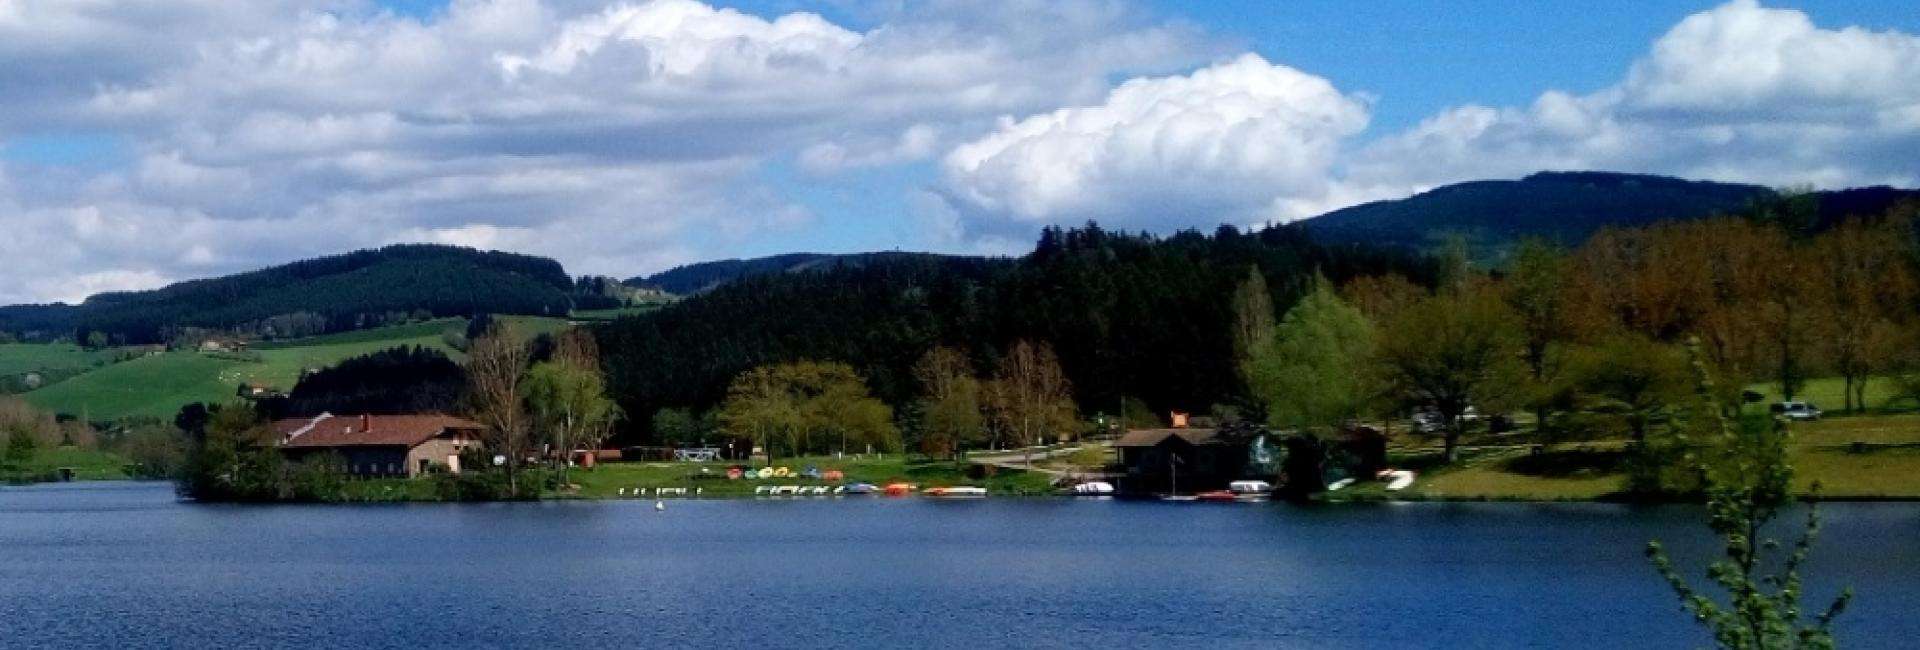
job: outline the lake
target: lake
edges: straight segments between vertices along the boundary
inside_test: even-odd
[[[1714,550],[1696,508],[1573,504],[1394,504],[1326,506],[995,499],[959,502],[921,500],[670,501],[662,513],[650,501],[388,506],[212,506],[178,502],[165,483],[104,482],[0,488],[0,647],[324,646],[815,647],[1693,647],[1706,643],[1641,555],[1646,539],[1660,537],[1692,568]],[[1859,594],[1839,629],[1846,647],[1908,647],[1920,634],[1920,504],[1828,504],[1822,510],[1827,526],[1811,565],[1811,592],[1822,606],[1842,581]]]

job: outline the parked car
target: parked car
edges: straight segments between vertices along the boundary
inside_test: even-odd
[[[1784,417],[1790,420],[1803,421],[1820,420],[1823,412],[1816,406],[1810,403],[1802,401],[1783,401],[1770,405],[1770,411],[1776,415]]]
[[[1414,414],[1413,419],[1414,430],[1419,433],[1428,434],[1439,433],[1445,428],[1442,416],[1436,411],[1429,409],[1424,409]],[[1480,420],[1481,416],[1475,407],[1470,406],[1459,416],[1460,423],[1470,426]]]

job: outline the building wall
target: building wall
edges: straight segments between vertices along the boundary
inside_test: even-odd
[[[338,454],[344,462],[347,475],[358,477],[393,477],[410,475],[406,470],[407,450],[400,446],[382,447],[297,448],[285,450],[288,460],[296,462],[315,456],[330,453]]]
[[[458,467],[457,457],[466,444],[462,438],[436,437],[414,447],[407,455],[408,476],[418,476],[422,474],[422,460],[431,465],[440,465],[454,468]]]

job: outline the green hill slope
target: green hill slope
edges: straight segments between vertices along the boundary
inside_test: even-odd
[[[99,294],[78,305],[24,305],[0,308],[0,330],[47,338],[71,335],[79,339],[97,331],[115,343],[158,343],[185,327],[224,330],[265,338],[356,330],[425,315],[444,317],[487,313],[564,316],[570,308],[573,282],[557,262],[543,258],[438,245],[399,245],[304,261],[230,276],[184,282],[151,291]]]

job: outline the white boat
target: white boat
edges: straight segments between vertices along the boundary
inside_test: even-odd
[[[1353,478],[1350,477],[1337,480],[1327,486],[1327,491],[1338,491],[1350,486],[1357,481]]]
[[[1071,487],[1070,491],[1076,495],[1084,495],[1100,496],[1111,495],[1115,493],[1115,487],[1110,483],[1098,481],[1079,483]]]
[[[961,498],[976,498],[988,496],[988,490],[980,487],[966,486],[955,486],[953,487],[932,488],[924,491],[923,494],[932,497]]]
[[[1397,470],[1383,473],[1381,476],[1389,481],[1385,488],[1388,491],[1399,491],[1411,486],[1414,482],[1416,476],[1414,472],[1406,470]]]
[[[1266,481],[1254,480],[1242,480],[1230,482],[1228,490],[1237,495],[1253,495],[1258,494],[1262,495],[1270,493],[1274,487]]]

